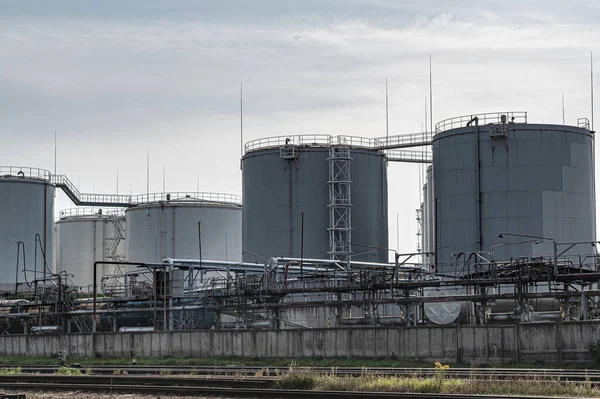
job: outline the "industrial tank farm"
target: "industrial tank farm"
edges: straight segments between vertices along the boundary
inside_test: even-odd
[[[92,265],[97,261],[123,260],[125,243],[125,217],[122,209],[105,209],[79,207],[60,211],[56,234],[56,272],[65,271],[69,276],[72,283],[91,292],[92,276]],[[115,274],[120,271],[113,265],[104,265],[97,273],[97,278],[107,284],[111,283],[107,281],[103,281],[103,277]]]
[[[345,355],[350,342],[352,356],[406,356],[415,347],[414,357],[428,353],[442,359],[448,346],[454,349],[459,363],[467,341],[480,342],[485,337],[483,354],[496,347],[500,357],[513,360],[527,354],[544,353],[585,323],[600,319],[597,259],[595,245],[594,133],[585,119],[578,127],[527,123],[526,113],[508,112],[454,118],[438,123],[436,131],[372,138],[321,135],[273,137],[247,142],[241,162],[243,202],[238,196],[195,192],[130,195],[81,193],[66,177],[30,170],[9,170],[0,180],[1,202],[7,210],[0,225],[5,268],[10,279],[18,279],[10,242],[31,240],[52,249],[52,209],[54,187],[62,189],[75,204],[96,207],[62,211],[57,224],[57,274],[3,293],[5,301],[0,300],[0,330],[11,334],[72,333],[95,337],[93,351],[104,356],[112,349],[102,343],[104,333],[120,337],[121,344],[140,345],[152,356],[167,347],[170,355],[195,344],[193,330],[215,329],[208,339],[199,339],[200,346],[234,348],[245,356],[263,356],[257,352],[244,352],[249,342],[285,354],[299,342],[310,347],[309,356],[324,347],[328,356]],[[417,213],[421,244],[416,252],[402,253],[388,242],[388,162],[434,163],[424,169],[423,200]],[[98,260],[118,263],[104,268],[118,286],[114,289],[99,283],[91,296],[75,286],[89,286]],[[523,323],[560,321],[555,329],[541,330],[540,347],[523,348],[532,337],[522,335]],[[586,338],[572,347],[557,348],[559,361],[592,342]],[[297,335],[314,330],[315,337],[307,340]],[[502,329],[518,323],[514,333],[506,335]],[[29,271],[34,251],[21,266]],[[180,338],[170,339],[180,331],[189,331]],[[409,147],[434,147],[411,152]],[[521,353],[502,354],[510,347]],[[349,341],[336,340],[343,331]],[[447,345],[448,337],[457,337],[454,344]],[[74,276],[65,282],[64,272]],[[254,334],[244,330],[268,330]],[[111,333],[130,332],[131,337]],[[36,237],[39,228],[47,233]]]
[[[488,257],[505,260],[520,258],[553,257],[554,243],[589,242],[595,241],[594,146],[594,135],[589,129],[564,125],[528,124],[524,113],[513,113],[493,122],[467,117],[455,118],[439,123],[433,141],[433,173],[435,204],[435,237],[432,243],[437,254],[438,272],[449,271],[458,254],[485,251]],[[563,255],[572,257],[587,256],[594,252],[589,245],[577,245]],[[505,237],[498,237],[503,232],[508,232]],[[558,247],[559,252],[567,247]]]
[[[54,185],[50,183],[51,177],[50,172],[40,169],[25,167],[12,167],[0,166],[0,271],[0,288],[7,289],[10,285],[13,291],[15,282],[22,283],[33,280],[37,270],[37,277],[40,278],[51,271],[53,266],[53,237]],[[24,273],[24,269],[30,270]]]
[[[165,258],[184,259],[198,259],[201,253],[203,259],[223,261],[241,261],[241,228],[242,214],[241,199],[235,195],[211,193],[159,193],[141,197],[137,205],[129,208],[125,212],[127,224],[126,245],[126,256],[129,261],[161,263]],[[201,227],[201,245],[199,245],[199,222]]]
[[[244,202],[243,223],[243,236],[244,260],[252,262],[273,256],[300,257],[320,259],[346,258],[348,252],[354,252],[353,260],[371,262],[388,262],[388,231],[387,158],[383,152],[371,148],[369,139],[323,136],[294,136],[260,139],[246,144],[246,152],[242,159],[242,190]],[[374,253],[357,255],[369,251],[369,247],[384,248]],[[343,248],[349,237],[348,232],[351,236],[351,248]],[[342,153],[335,148],[341,148],[346,152]],[[302,227],[302,214],[305,222]]]

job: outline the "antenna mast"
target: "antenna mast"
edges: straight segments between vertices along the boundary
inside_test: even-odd
[[[240,82],[240,169],[242,169],[242,158],[244,154],[243,135],[243,82]]]
[[[430,121],[430,127],[433,132],[433,127],[432,108],[432,67],[431,54],[429,54],[429,84],[430,94],[429,98],[430,102],[430,115],[429,113]]]
[[[564,126],[565,124],[565,117],[564,100],[564,94],[563,92],[561,97],[562,99],[562,122]]]
[[[390,137],[389,136],[389,130],[388,103],[388,92],[387,77],[385,80],[385,89],[386,107],[386,138]]]
[[[590,75],[591,95],[591,129],[593,132],[594,128],[594,94],[593,73],[593,52],[591,52],[590,55]]]
[[[147,194],[149,197],[149,177],[150,173],[149,158],[149,150],[147,150],[147,184]]]
[[[55,128],[54,135],[54,142],[55,146],[54,157],[54,174],[56,177],[57,171],[57,132]]]

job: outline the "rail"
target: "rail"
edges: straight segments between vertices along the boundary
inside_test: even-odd
[[[240,197],[236,195],[220,193],[194,192],[154,193],[146,194],[131,195],[111,194],[97,194],[81,193],[69,179],[63,175],[53,175],[50,180],[57,187],[62,189],[75,205],[91,206],[128,207],[151,203],[156,203],[173,201],[184,202],[199,202],[240,206],[242,202]]]
[[[432,152],[428,150],[427,151],[411,150],[396,149],[394,150],[387,150],[385,151],[389,161],[394,162],[419,163],[432,163]]]
[[[0,178],[5,179],[24,179],[44,181],[50,182],[51,178],[51,173],[47,170],[36,168],[16,166],[0,166]]]
[[[503,123],[503,119],[507,123],[527,123],[527,112],[523,111],[509,111],[505,112],[483,113],[459,116],[443,120],[435,125],[435,134],[452,129],[466,126],[469,121],[476,117],[478,118],[478,123],[481,125],[492,123]]]
[[[96,207],[76,207],[72,208],[64,209],[59,212],[59,219],[64,219],[80,217],[107,217],[124,216],[124,210],[121,208],[106,208],[104,209]]]
[[[588,118],[578,118],[577,121],[577,126],[584,129],[590,130],[590,122]]]
[[[379,143],[377,139],[353,136],[340,135],[336,136],[323,134],[299,135],[277,136],[262,138],[250,141],[245,144],[245,153],[261,149],[278,148],[285,145],[325,147],[333,145],[347,145],[356,148],[376,149]]]
[[[416,133],[397,135],[385,137],[379,137],[375,139],[377,143],[377,149],[395,149],[424,146],[429,145],[432,143],[433,132],[419,132],[421,133]]]

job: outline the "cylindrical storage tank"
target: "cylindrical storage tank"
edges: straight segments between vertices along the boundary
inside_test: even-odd
[[[65,271],[70,277],[70,283],[90,291],[93,286],[93,264],[97,261],[123,260],[125,244],[125,222],[124,211],[120,209],[74,208],[60,211],[57,224],[56,247],[56,272]],[[97,269],[97,283],[100,288],[100,283],[111,284],[102,279],[115,274],[116,266],[104,265]]]
[[[331,204],[350,203],[350,208],[351,242],[352,260],[370,262],[388,262],[388,220],[387,157],[368,139],[345,137],[333,138],[329,136],[295,136],[264,139],[246,143],[246,152],[242,160],[243,195],[244,199],[243,234],[244,261],[253,262],[273,256],[300,257],[318,259],[329,259],[331,249],[329,231],[333,224],[344,224],[344,218],[331,218]],[[349,147],[349,177],[340,171],[344,162],[338,163],[330,158],[330,148]],[[351,181],[349,190],[338,197],[334,187],[336,178]],[[302,213],[304,217],[303,252],[301,254],[302,231]],[[375,250],[371,247],[385,248]]]
[[[202,259],[239,262],[241,258],[242,205],[240,197],[234,195],[210,193],[160,193],[149,195],[147,201],[142,201],[142,204],[129,208],[125,211],[127,227],[126,238],[126,256],[128,261],[135,262],[162,263],[165,258],[182,259],[198,259],[202,252]],[[200,227],[201,246],[199,242],[199,221]]]
[[[31,282],[36,274],[39,279],[50,275],[49,271],[54,271],[53,260],[53,231],[54,197],[55,187],[51,182],[51,175],[49,171],[34,168],[22,167],[10,167],[0,166],[0,271],[0,287],[8,289],[14,289],[15,282]],[[27,272],[23,269],[32,270]]]
[[[595,241],[594,136],[589,130],[572,126],[518,123],[502,123],[500,114],[491,124],[488,116],[485,124],[482,117],[466,126],[467,119],[458,124],[459,118],[440,123],[433,139],[433,165],[436,212],[436,237],[434,241],[437,248],[438,271],[451,271],[453,258],[462,251],[467,254],[479,250],[487,252],[484,256],[503,261],[520,257],[536,257],[553,258],[553,240],[558,243],[558,253],[567,248],[559,243]],[[594,248],[588,244],[574,246],[567,253],[577,265],[579,255],[584,257],[594,253]],[[517,122],[526,120],[526,114],[507,115],[517,117]],[[587,262],[594,264],[595,260],[593,255]],[[545,237],[538,240],[526,236]],[[511,233],[499,238],[501,232]]]

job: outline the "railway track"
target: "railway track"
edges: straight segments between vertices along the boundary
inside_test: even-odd
[[[318,399],[341,398],[366,399],[384,398],[413,399],[456,399],[460,398],[503,399],[531,399],[531,396],[524,396],[445,394],[412,393],[373,392],[337,391],[320,391],[238,387],[198,386],[186,386],[161,385],[163,381],[159,381],[155,384],[142,385],[138,384],[126,384],[121,381],[109,384],[105,381],[101,383],[88,382],[88,383],[75,382],[80,377],[68,377],[73,381],[41,382],[2,382],[2,388],[18,391],[68,391],[97,392],[174,395],[191,396],[196,396],[214,395],[225,398],[287,398],[291,399],[310,398]],[[557,397],[535,397],[539,399],[554,399]]]
[[[284,367],[212,366],[200,366],[196,367],[182,366],[128,366],[78,365],[76,367],[84,373],[89,370],[93,375],[113,375],[117,374],[138,375],[153,375],[174,376],[178,375],[199,376],[235,376],[258,377],[275,377],[293,370],[289,367]],[[445,371],[445,377],[453,378],[488,379],[500,380],[529,378],[564,381],[589,381],[594,384],[600,384],[600,370],[535,369],[513,368],[452,368]],[[436,371],[434,368],[407,368],[387,367],[369,368],[347,367],[295,367],[292,369],[324,374],[329,372],[341,376],[373,375],[392,376],[410,376],[427,377],[435,375]],[[55,374],[60,367],[56,366],[21,366],[21,373]],[[0,368],[11,369],[15,366],[0,366]]]

